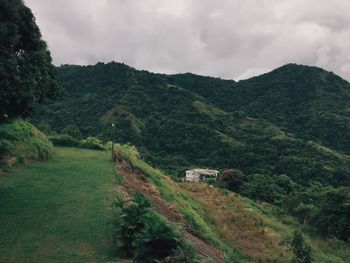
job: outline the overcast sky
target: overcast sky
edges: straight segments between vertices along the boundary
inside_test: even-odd
[[[350,0],[345,0],[24,0],[32,10],[43,35],[49,46],[55,64],[94,64],[99,61],[104,62],[114,61],[123,62],[138,69],[144,69],[156,72],[171,73],[190,72],[206,75],[237,79],[245,78],[263,73],[290,62],[318,66],[331,70],[350,81]]]

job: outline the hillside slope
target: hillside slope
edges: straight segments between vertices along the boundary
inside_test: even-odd
[[[33,163],[15,168],[9,173],[0,176],[0,262],[84,262],[105,262],[113,260],[112,242],[113,230],[113,215],[112,204],[114,196],[113,189],[116,173],[107,153],[99,151],[65,148],[56,148],[54,157],[46,162]]]
[[[170,76],[139,71],[120,63],[98,64],[94,66],[63,66],[58,69],[61,84],[65,91],[65,96],[59,101],[47,104],[39,108],[35,121],[42,127],[59,131],[72,124],[80,129],[83,135],[94,135],[108,140],[110,136],[110,123],[116,123],[118,142],[135,144],[147,160],[167,171],[171,175],[182,176],[184,169],[195,166],[203,166],[219,168],[237,168],[248,174],[258,173],[269,174],[286,174],[300,184],[306,185],[313,181],[319,181],[327,185],[350,185],[350,160],[348,156],[339,152],[335,149],[328,149],[325,145],[335,146],[325,139],[328,135],[314,108],[319,107],[318,113],[325,112],[327,116],[336,110],[341,111],[342,116],[346,116],[348,86],[346,82],[331,74],[319,69],[294,65],[288,65],[266,75],[237,83],[232,81],[189,74]],[[325,135],[312,137],[312,132],[299,119],[308,118],[307,123],[313,123],[314,130]],[[331,137],[342,145],[347,133],[340,129],[341,139],[336,136]],[[340,97],[345,97],[340,108]],[[310,110],[304,109],[312,102]],[[334,95],[329,100],[327,93]],[[329,131],[333,131],[333,126],[329,125]],[[327,104],[332,105],[328,111]],[[316,71],[319,79],[314,76]],[[316,96],[320,92],[320,99]]]
[[[350,141],[348,136],[350,127],[350,113],[349,109],[350,91],[350,84],[333,73],[319,68],[292,64],[288,64],[269,73],[236,83],[231,83],[222,80],[220,84],[213,82],[201,80],[199,76],[175,75],[167,77],[171,83],[196,92],[218,107],[229,112],[243,111],[250,116],[268,121],[307,140],[314,140],[320,143],[346,153],[350,152]]]
[[[253,202],[234,193],[230,193],[221,189],[211,187],[205,183],[176,183],[169,179],[165,174],[142,161],[135,147],[117,145],[117,150],[122,161],[118,163],[118,170],[125,179],[120,188],[128,192],[137,191],[142,193],[150,198],[155,209],[171,221],[180,223],[187,232],[187,238],[196,243],[200,254],[205,257],[209,256],[217,262],[222,262],[221,256],[213,246],[222,251],[225,256],[225,262],[290,262],[292,254],[284,244],[285,240],[289,239],[295,229],[303,228],[307,241],[312,247],[315,262],[346,262],[350,255],[350,248],[343,242],[332,239],[328,240],[316,235],[305,226],[301,225],[290,217],[283,215],[277,216],[273,206]]]
[[[31,124],[21,119],[16,119],[0,124],[0,176],[2,172],[16,164],[26,163],[35,160],[48,160],[52,155],[53,151],[53,147],[51,143],[44,134]]]

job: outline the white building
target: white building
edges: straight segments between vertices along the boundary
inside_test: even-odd
[[[210,178],[214,178],[216,179],[219,173],[220,172],[216,170],[204,169],[194,169],[190,170],[187,170],[186,173],[186,180],[188,181],[195,182],[204,181]]]

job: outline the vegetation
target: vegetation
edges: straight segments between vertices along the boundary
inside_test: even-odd
[[[72,148],[56,148],[54,157],[46,162],[36,162],[23,166],[17,166],[8,173],[3,174],[0,178],[0,223],[1,227],[0,244],[0,262],[68,262],[77,263],[114,261],[115,255],[112,250],[113,228],[113,212],[111,208],[113,204],[114,194],[113,187],[115,180],[116,172],[108,154],[104,152]]]
[[[347,122],[350,97],[350,84],[331,73],[318,68],[295,65],[286,65],[270,73],[249,80],[238,82],[189,74],[171,75],[155,74],[144,71],[138,71],[125,65],[113,62],[107,64],[99,63],[94,66],[79,66],[65,65],[58,68],[59,80],[66,94],[62,100],[41,106],[34,121],[57,132],[75,130],[81,132],[81,136],[95,136],[99,139],[106,140],[110,139],[110,123],[116,123],[117,139],[120,143],[130,143],[137,146],[144,159],[153,166],[158,167],[174,178],[184,176],[184,170],[197,166],[210,167],[218,169],[235,169],[241,171],[245,176],[235,176],[225,183],[228,188],[256,200],[268,202],[284,209],[302,221],[308,222],[320,230],[320,224],[312,219],[318,210],[316,204],[321,202],[324,193],[333,188],[345,187],[343,191],[348,192],[350,183],[350,158],[347,154],[346,147]],[[331,131],[338,126],[336,134],[331,135]],[[337,237],[346,240],[338,231]],[[331,232],[321,231],[329,237]],[[339,120],[338,124],[333,124],[333,120]],[[330,224],[337,223],[333,220],[329,220]]]
[[[119,253],[128,256],[132,256],[135,262],[152,262],[166,258],[171,261],[171,257],[182,262],[196,262],[195,253],[186,254],[189,250],[184,246],[189,246],[181,235],[179,228],[170,224],[161,216],[152,210],[150,202],[142,194],[135,193],[132,200],[127,201],[122,197],[117,198],[116,206],[117,210],[116,223],[116,231],[115,240]],[[178,258],[180,254],[182,257]]]
[[[312,251],[310,246],[305,243],[302,233],[300,231],[296,230],[293,234],[292,238],[289,243],[290,248],[294,255],[292,262],[299,263],[311,263],[313,262],[312,255]]]
[[[196,231],[210,242],[225,251],[227,262],[290,262],[293,256],[293,251],[287,248],[291,246],[281,245],[285,239],[289,240],[295,231],[303,227],[305,239],[303,243],[311,245],[315,262],[332,262],[336,263],[345,262],[350,255],[350,251],[346,243],[335,239],[325,239],[318,235],[311,229],[304,226],[289,216],[279,211],[276,207],[266,204],[260,204],[223,189],[211,187],[204,183],[177,183],[171,180],[161,172],[151,167],[141,159],[135,147],[117,144],[116,149],[122,157],[121,159],[128,161],[130,165],[147,176],[156,186],[161,196],[176,207],[185,217],[188,223],[192,225]]]
[[[216,232],[215,227],[210,222],[207,217],[207,212],[204,207],[194,200],[183,191],[180,186],[160,171],[153,168],[142,160],[136,148],[132,146],[116,144],[116,150],[122,157],[122,159],[128,161],[131,166],[145,174],[159,190],[161,196],[167,201],[175,206],[184,216],[187,222],[202,236],[209,242],[215,246],[220,248],[225,252],[227,261],[228,262],[236,261],[237,262],[251,262],[248,257],[244,255],[234,246],[230,246],[223,240],[221,240]]]
[[[323,193],[322,192],[321,203],[312,218],[319,231],[326,235],[331,236],[337,237],[349,242],[350,240],[350,202],[349,204],[350,196],[350,188],[343,187],[336,189],[331,189]]]
[[[0,170],[5,168],[5,169],[10,167],[17,163],[26,163],[31,160],[48,160],[51,156],[53,152],[53,148],[51,144],[44,134],[39,131],[32,125],[20,119],[16,119],[11,121],[4,124],[0,124]]]
[[[45,42],[41,38],[40,30],[37,26],[33,15],[30,9],[25,6],[22,0],[3,0],[0,4],[1,15],[0,30],[0,96],[1,100],[0,109],[0,123],[9,118],[21,117],[28,116],[33,110],[36,105],[46,99],[56,98],[60,92],[56,82],[56,70],[51,63],[51,57]]]
[[[103,151],[107,150],[107,145],[104,145],[103,142],[95,137],[88,137],[85,139],[78,140],[67,134],[54,134],[56,135],[52,135],[48,136],[48,138],[54,145],[61,146],[68,146],[81,148],[97,150],[101,150]]]

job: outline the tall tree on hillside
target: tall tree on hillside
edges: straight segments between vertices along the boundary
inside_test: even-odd
[[[59,95],[60,91],[56,82],[56,74],[55,67],[51,64],[52,60],[46,44],[41,38],[41,34],[31,10],[25,6],[22,0],[1,0],[0,3],[0,123],[7,119],[20,116],[24,117],[29,115],[33,110],[36,105],[46,99],[54,98]]]

